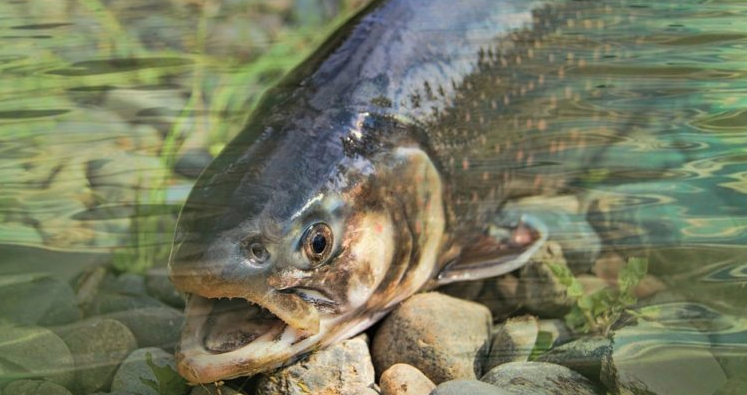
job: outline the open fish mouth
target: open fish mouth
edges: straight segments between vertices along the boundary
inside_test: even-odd
[[[202,340],[204,348],[208,351],[214,353],[226,353],[242,348],[253,342],[261,339],[265,341],[270,337],[280,334],[287,324],[278,317],[262,306],[241,298],[221,298],[208,300],[212,303],[212,308],[203,325]]]
[[[206,296],[190,293],[185,311],[186,317],[177,353],[177,369],[182,376],[195,383],[208,383],[224,379],[255,374],[278,367],[290,361],[296,355],[308,349],[325,336],[326,332],[320,321],[319,310],[324,311],[331,301],[322,294],[303,289],[297,289],[284,292],[269,292],[261,296],[254,296],[251,300],[245,297],[227,297],[219,295]]]

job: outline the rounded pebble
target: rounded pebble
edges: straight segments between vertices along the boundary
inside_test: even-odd
[[[381,395],[416,395],[427,394],[436,388],[435,384],[416,368],[410,365],[404,364],[396,364],[383,372],[380,379]]]
[[[594,383],[578,373],[563,366],[540,362],[513,362],[498,366],[483,376],[480,380],[501,388],[514,395],[540,395],[545,394],[549,395],[562,394],[587,395],[595,395],[599,392]]]
[[[490,384],[475,380],[452,380],[439,384],[429,395],[509,395],[511,394],[500,388]]]
[[[387,317],[375,335],[373,342],[372,353],[377,370],[381,372],[398,363],[405,363],[416,367],[435,383],[456,379],[474,379],[481,373],[481,363],[488,351],[491,320],[490,311],[482,305],[434,292],[415,295],[402,303]]]

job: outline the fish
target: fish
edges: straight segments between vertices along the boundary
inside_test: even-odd
[[[499,276],[523,266],[548,238],[548,230],[540,217],[507,207],[508,202],[524,196],[552,196],[574,191],[572,182],[610,142],[605,137],[579,130],[571,131],[557,119],[557,108],[571,105],[579,91],[571,74],[593,55],[563,43],[558,29],[584,28],[580,15],[606,14],[602,3],[499,0],[386,0],[369,3],[264,96],[242,130],[200,175],[179,215],[168,269],[174,287],[188,295],[185,323],[176,354],[178,372],[191,382],[204,383],[267,372],[369,328],[409,296],[447,283]],[[573,44],[586,43],[579,33],[567,39]]]

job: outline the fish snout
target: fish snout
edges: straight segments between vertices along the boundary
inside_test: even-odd
[[[274,265],[272,257],[262,242],[247,240],[238,241],[224,240],[218,240],[211,243],[195,241],[185,241],[174,247],[169,263],[169,275],[176,288],[183,292],[197,294],[208,297],[238,296],[235,291],[246,286],[248,281],[264,278]]]

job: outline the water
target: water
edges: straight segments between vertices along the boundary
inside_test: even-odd
[[[193,174],[238,131],[258,94],[310,50],[330,27],[337,7],[343,16],[353,9],[348,5],[328,8],[307,24],[290,1],[256,4],[206,2],[204,7],[189,2],[59,1],[0,1],[0,101],[0,273],[12,282],[21,274],[45,272],[68,282],[86,268],[113,261],[121,269],[143,270],[147,265],[164,266],[175,214],[194,180],[168,171],[174,164],[184,174]],[[728,323],[707,333],[716,353],[744,360],[747,344],[747,292],[747,60],[747,3],[725,0],[636,2],[611,0],[589,5],[589,11],[568,20],[537,49],[537,56],[554,54],[554,73],[563,65],[563,89],[532,103],[516,101],[506,128],[537,140],[537,157],[545,151],[564,151],[563,170],[577,177],[570,189],[583,194],[588,220],[605,242],[603,252],[647,257],[651,273],[667,284],[668,291],[702,307]],[[554,135],[583,134],[584,146],[552,147]],[[532,69],[519,69],[515,86],[524,86],[538,78]],[[592,163],[574,162],[590,146],[603,146]]]

